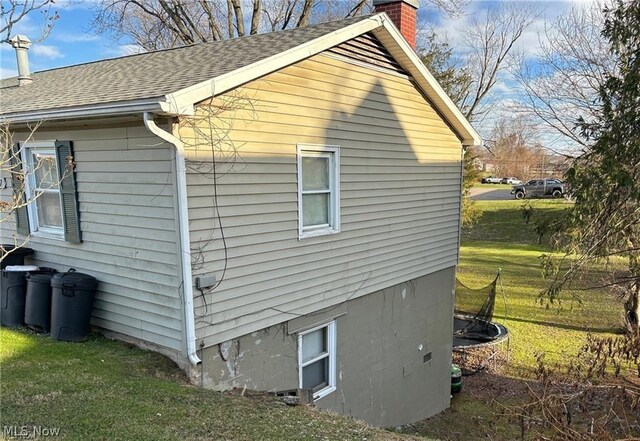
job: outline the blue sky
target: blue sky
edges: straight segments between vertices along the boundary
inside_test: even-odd
[[[56,8],[60,13],[60,17],[49,37],[42,42],[34,44],[29,52],[30,67],[32,71],[38,71],[122,55],[122,48],[107,37],[95,35],[90,29],[90,25],[92,17],[91,4],[83,1],[70,0]],[[0,77],[12,76],[16,75],[16,66],[15,55],[12,48],[4,43],[0,48]],[[39,15],[29,16],[15,27],[13,34],[19,33],[24,34],[31,38],[40,34],[41,24],[38,20]]]
[[[127,41],[115,41],[107,35],[96,35],[90,28],[92,17],[92,0],[59,0],[57,8],[60,13],[60,17],[49,37],[42,42],[34,44],[29,52],[31,71],[37,71],[130,54],[133,48]],[[425,8],[420,10],[422,16],[436,25],[442,32],[446,33],[453,47],[455,47],[465,23],[484,10],[492,7],[498,2],[492,1],[474,1],[469,5],[467,14],[455,20],[445,20],[432,10]],[[538,32],[543,26],[544,18],[552,17],[569,6],[570,1],[532,1],[544,12],[540,20],[523,36],[521,47],[532,53],[538,44]],[[11,47],[4,43],[0,48],[0,78],[16,75],[15,56]],[[21,33],[31,37],[40,34],[40,25],[37,14],[24,20],[15,28],[13,33]]]

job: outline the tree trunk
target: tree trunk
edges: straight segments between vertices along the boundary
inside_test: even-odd
[[[299,19],[296,25],[296,27],[303,27],[307,26],[309,18],[310,13],[311,15],[311,10],[314,4],[314,0],[305,0],[302,11],[300,15]]]
[[[234,14],[233,9],[233,5],[231,0],[227,0],[227,22],[228,38],[231,39],[235,37],[235,35],[233,23],[233,16]]]
[[[253,10],[251,22],[250,34],[253,35],[257,34],[259,30],[261,14],[262,12],[262,7],[261,0],[254,0],[253,6]]]
[[[245,36],[245,30],[243,13],[241,5],[239,0],[231,0],[236,20],[236,26],[238,37]]]
[[[627,233],[628,237],[628,249],[630,250],[628,258],[629,273],[631,282],[628,291],[628,297],[625,303],[625,318],[628,331],[634,335],[639,336],[640,300],[640,255],[639,248],[632,238],[634,232],[632,227]]]
[[[629,332],[637,336],[639,332],[639,326],[638,328],[640,312],[639,306],[640,308],[640,284],[634,283],[629,291],[629,295],[624,305],[625,309],[625,315],[626,325]]]

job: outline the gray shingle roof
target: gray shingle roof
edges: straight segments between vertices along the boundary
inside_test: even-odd
[[[16,78],[0,80],[0,114],[7,114],[110,103],[159,97],[216,77],[285,51],[367,18],[357,17],[307,27],[216,42],[199,44],[172,49],[94,62],[39,72],[32,74],[33,82],[20,88]]]

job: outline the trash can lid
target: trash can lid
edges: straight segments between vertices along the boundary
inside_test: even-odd
[[[39,267],[39,269],[34,271],[30,271],[29,274],[45,274],[52,275],[58,272],[57,271],[57,270],[53,268],[47,267]]]
[[[38,271],[31,271],[26,274],[26,280],[36,283],[44,283],[49,284],[52,277],[57,271],[52,268],[41,267]]]
[[[16,247],[15,245],[11,244],[0,244],[0,248],[1,248],[6,251],[11,251],[11,254],[19,255],[18,254],[25,256],[32,255],[34,252],[34,250],[30,248],[26,247]]]
[[[29,265],[9,265],[5,267],[4,271],[15,272],[22,272],[35,271],[39,270],[39,266]]]
[[[97,279],[90,275],[82,273],[76,272],[74,268],[67,272],[54,274],[51,280],[51,286],[56,288],[63,287],[86,289],[94,289],[97,285]]]

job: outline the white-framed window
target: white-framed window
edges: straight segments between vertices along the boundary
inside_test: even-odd
[[[311,389],[313,392],[313,398],[318,399],[330,394],[336,390],[336,327],[335,320],[331,322],[308,330],[298,334],[298,351],[299,385],[299,389]]]
[[[321,235],[338,233],[340,229],[340,167],[339,154],[340,150],[338,146],[310,145],[298,145],[298,212],[299,239]]]
[[[54,142],[26,143],[23,149],[23,163],[25,167],[25,192],[28,201],[33,201],[27,205],[30,232],[60,238],[64,238],[63,212],[60,191],[60,177]]]

